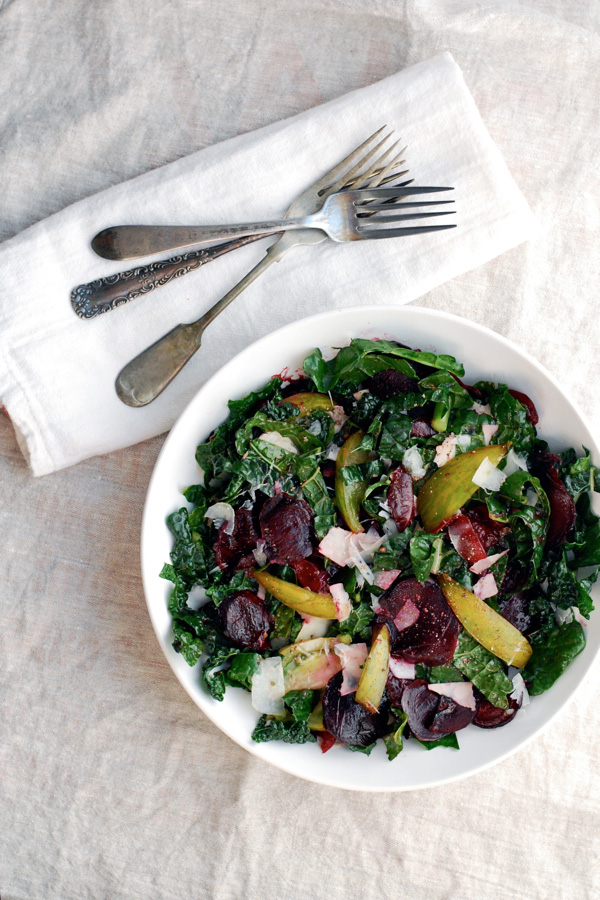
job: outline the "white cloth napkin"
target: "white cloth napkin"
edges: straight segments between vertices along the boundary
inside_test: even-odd
[[[77,203],[35,225],[0,246],[0,397],[15,427],[19,442],[35,475],[44,475],[92,456],[131,445],[168,430],[200,385],[221,365],[250,342],[289,321],[328,308],[370,303],[407,303],[454,276],[471,269],[526,240],[533,231],[532,215],[483,123],[459,69],[449,53],[445,53],[377,83],[286,120],[208,148]],[[90,320],[80,320],[69,304],[72,287],[133,266],[99,259],[89,247],[94,233],[113,224],[231,223],[283,214],[292,199],[384,123],[391,127],[408,146],[406,158],[416,184],[453,185],[458,228],[425,236],[339,245],[329,241],[293,250],[255,282],[207,331],[201,350],[160,397],[146,408],[132,409],[120,403],[114,390],[114,380],[123,365],[177,324],[197,318],[244,275],[265,253],[263,241],[235,251],[118,309]]]

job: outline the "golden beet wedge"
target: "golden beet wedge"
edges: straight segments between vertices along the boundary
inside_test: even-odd
[[[390,652],[390,637],[387,625],[383,625],[372,630],[374,636],[370,651],[363,665],[355,697],[356,701],[368,712],[377,714],[385,688],[388,675]]]
[[[303,415],[305,415],[318,409],[327,410],[332,410],[334,405],[331,399],[327,394],[304,392],[285,397],[285,401],[291,403],[298,408]]]
[[[364,435],[362,431],[358,431],[347,439],[340,449],[336,461],[335,496],[336,503],[344,519],[350,530],[356,533],[365,531],[360,522],[360,507],[368,482],[364,481],[358,481],[350,484],[346,484],[341,473],[342,468],[352,465],[360,465],[369,459],[368,451],[356,449],[362,441]]]
[[[480,447],[458,455],[439,468],[425,483],[418,494],[417,503],[417,510],[426,531],[430,533],[437,533],[448,524],[461,508],[477,491],[478,487],[472,480],[482,462],[487,458],[496,467],[508,451],[510,444]]]
[[[336,610],[333,598],[330,594],[324,594],[316,593],[276,577],[265,571],[253,572],[253,577],[271,594],[283,604],[301,613],[322,618],[332,619],[336,618]]]
[[[438,581],[448,603],[465,630],[481,645],[507,664],[521,668],[526,665],[532,653],[532,648],[527,640],[517,629],[482,600],[447,575],[439,574]]]

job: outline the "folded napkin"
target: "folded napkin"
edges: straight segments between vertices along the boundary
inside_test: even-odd
[[[168,430],[200,385],[227,360],[255,339],[292,320],[328,308],[371,303],[407,303],[454,276],[474,268],[527,239],[533,230],[532,216],[481,119],[459,69],[449,53],[445,53],[384,80],[286,120],[208,148],[81,201],[35,225],[0,246],[0,398],[14,425],[19,443],[35,475],[43,475],[96,455],[126,447]],[[208,329],[200,351],[159,398],[147,407],[135,409],[123,405],[116,396],[113,381],[124,364],[177,324],[197,318],[240,279],[265,253],[263,241],[239,249],[118,309],[90,320],[79,320],[70,304],[72,287],[152,260],[117,264],[97,258],[89,246],[94,233],[113,224],[176,224],[250,221],[283,214],[292,199],[384,123],[394,129],[408,147],[406,160],[416,184],[454,185],[458,228],[423,236],[340,245],[329,241],[293,250],[255,282]]]

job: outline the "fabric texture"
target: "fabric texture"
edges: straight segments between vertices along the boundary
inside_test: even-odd
[[[572,701],[548,730],[506,761],[463,782],[409,794],[372,795],[328,789],[286,775],[245,753],[207,720],[182,690],[160,652],[148,618],[139,572],[139,529],[146,489],[163,438],[91,459],[38,480],[31,477],[7,418],[0,416],[0,504],[2,572],[0,650],[0,891],[1,900],[182,900],[294,900],[299,897],[350,900],[596,900],[600,896],[598,748],[600,672],[597,664]],[[312,109],[449,50],[457,63],[488,131],[534,214],[539,229],[531,240],[445,282],[414,302],[488,325],[534,355],[574,397],[597,432],[600,428],[598,280],[600,89],[600,5],[594,0],[488,1],[472,5],[459,0],[281,0],[63,1],[0,1],[0,239],[5,240],[78,201],[209,146]],[[306,257],[318,248],[298,249],[266,275],[273,298],[283,295],[298,272],[307,298],[330,301],[330,285],[307,274]],[[195,313],[225,291],[253,261],[242,250],[230,274],[216,277],[220,261],[181,281]],[[251,291],[228,320],[229,335],[237,347],[251,311]],[[350,279],[342,302],[365,302]],[[146,299],[103,317],[116,323]],[[266,329],[278,324],[277,302],[270,304]],[[273,197],[273,212],[288,200]]]
[[[200,384],[236,352],[278,325],[325,308],[355,303],[408,302],[448,279],[481,264],[530,237],[533,225],[531,214],[483,124],[459,70],[448,53],[293,118],[206,149],[82,201],[16,236],[0,249],[0,396],[13,422],[34,474],[43,475],[91,456],[128,446],[168,430]],[[330,242],[304,249],[281,262],[274,278],[267,272],[211,326],[201,350],[161,397],[143,409],[126,407],[115,394],[114,380],[123,365],[177,324],[198,317],[264,255],[264,246],[242,248],[92,321],[77,318],[68,300],[72,287],[152,260],[117,263],[99,259],[88,246],[95,233],[114,224],[173,224],[254,221],[281,214],[296,196],[383,124],[389,125],[408,146],[407,157],[416,184],[453,186],[458,203],[458,227],[450,231],[395,240],[338,245]]]

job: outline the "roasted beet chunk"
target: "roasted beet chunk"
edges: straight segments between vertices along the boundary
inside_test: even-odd
[[[508,698],[509,708],[505,710],[494,706],[482,695],[477,692],[476,700],[477,706],[473,724],[481,728],[496,728],[504,725],[511,721],[515,716],[519,708],[519,704],[511,697]]]
[[[454,615],[437,584],[432,581],[422,583],[413,577],[402,581],[396,581],[379,599],[378,621],[387,624],[390,630],[393,651],[398,653],[408,662],[439,665],[451,662],[457,645],[460,624]],[[417,610],[419,616],[405,615],[407,609],[412,613]],[[412,619],[413,623],[402,627]]]
[[[421,437],[426,438],[436,434],[435,429],[433,429],[428,419],[421,417],[414,419],[411,429],[410,437]]]
[[[371,378],[368,383],[369,388],[374,395],[381,399],[389,399],[399,393],[406,393],[415,392],[419,389],[417,380],[394,369],[388,369],[378,373]]]
[[[539,422],[539,417],[535,405],[529,396],[517,390],[509,389],[508,393],[525,407],[528,419],[530,420],[531,424],[535,426]]]
[[[372,743],[384,734],[388,719],[387,703],[382,703],[380,710],[377,714],[370,713],[357,703],[352,693],[341,697],[340,690],[343,677],[341,671],[330,680],[323,697],[323,722],[326,730],[342,742],[355,746],[365,747]]]
[[[546,544],[549,549],[558,550],[565,542],[569,536],[575,524],[575,505],[572,497],[563,484],[558,474],[559,457],[553,454],[545,452],[537,452],[534,457],[533,472],[539,479],[542,487],[547,495],[550,507],[550,513]]]
[[[293,498],[287,494],[283,493],[269,499],[262,508],[259,519],[261,535],[265,542],[265,551],[269,561],[279,564],[290,564],[307,558],[313,551],[312,535],[313,531],[312,526],[313,513],[309,505],[303,500]]]
[[[247,509],[240,509],[235,512],[234,530],[231,536],[225,533],[226,523],[223,524],[219,530],[217,539],[214,546],[215,557],[218,565],[222,570],[240,568],[246,568],[240,564],[244,558],[250,556],[248,562],[249,566],[256,563],[250,551],[255,548],[259,537],[254,524],[252,511]]]
[[[504,536],[508,533],[508,526],[492,519],[485,504],[478,503],[472,505],[465,514],[470,521],[476,534],[487,553],[493,546],[502,545]]]
[[[391,704],[394,708],[400,708],[401,704],[402,696],[406,687],[413,683],[411,679],[398,678],[389,670],[386,685],[386,695]]]
[[[408,724],[412,732],[419,740],[426,741],[438,740],[441,736],[463,729],[473,721],[476,712],[460,705],[450,698],[431,691],[424,680],[419,679],[414,681],[404,689],[401,704],[403,710],[408,717]]]
[[[400,466],[390,474],[390,485],[387,496],[387,502],[398,530],[403,532],[413,520],[415,516],[415,500],[412,477],[404,467]]]
[[[536,616],[530,615],[530,597],[532,596],[528,591],[514,593],[510,597],[498,598],[500,612],[502,616],[514,626],[520,633],[526,635],[540,626]]]
[[[326,572],[322,566],[309,560],[304,560],[292,564],[295,573],[299,583],[303,587],[316,593],[328,593],[329,589],[329,578]]]
[[[273,618],[269,613],[264,601],[251,591],[247,590],[242,590],[227,597],[220,605],[217,612],[219,624],[225,636],[232,642],[238,645],[256,650],[266,649],[269,645],[268,634],[273,625]]]

